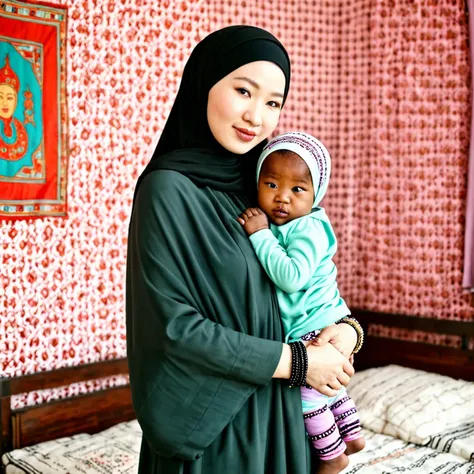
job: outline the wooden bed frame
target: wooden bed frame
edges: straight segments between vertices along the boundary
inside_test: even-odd
[[[0,378],[0,455],[11,450],[49,440],[84,432],[95,433],[121,422],[133,419],[134,415],[129,386],[122,386],[15,410],[11,410],[11,396],[22,393],[63,386],[73,383],[128,373],[126,358],[12,378]],[[357,356],[355,364],[356,370],[392,364],[396,364],[474,381],[474,350],[469,349],[469,339],[474,337],[474,323],[439,320],[357,310],[352,310],[353,316],[357,318],[365,328],[367,334],[363,348]],[[370,326],[374,324],[411,330],[418,330],[430,333],[461,336],[462,347],[458,349],[422,343],[409,342],[370,335]]]
[[[474,320],[470,322],[452,321],[384,313],[379,313],[362,310],[352,310],[352,315],[360,321],[366,332],[366,337],[363,348],[355,358],[355,366],[356,370],[393,364],[437,373],[474,382],[474,349],[469,349],[469,340],[474,338]],[[370,325],[376,325],[413,331],[420,331],[440,335],[453,335],[461,338],[461,348],[454,348],[419,342],[413,342],[370,335]]]
[[[132,405],[130,390],[128,385],[97,391],[89,394],[76,396],[14,410],[11,409],[11,396],[32,391],[61,387],[74,383],[129,373],[126,359],[118,359],[12,378],[0,378],[0,458],[4,453],[17,448],[28,446],[41,442],[81,433],[96,433],[124,421],[132,420],[135,416]]]

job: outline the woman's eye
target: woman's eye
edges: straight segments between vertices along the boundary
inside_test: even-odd
[[[270,107],[280,109],[281,107],[281,106],[278,102],[274,101],[270,101],[269,103],[268,101],[268,104]]]
[[[242,95],[247,96],[249,97],[250,95],[249,91],[247,89],[243,88],[238,88],[236,89],[238,93]]]

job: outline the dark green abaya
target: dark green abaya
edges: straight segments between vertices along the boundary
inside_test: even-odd
[[[289,389],[287,381],[272,380],[282,350],[283,332],[274,290],[256,257],[247,235],[235,218],[252,203],[249,199],[254,186],[254,164],[261,145],[243,157],[227,152],[213,138],[206,121],[207,94],[212,85],[233,70],[251,61],[268,60],[280,66],[286,77],[285,99],[289,84],[289,61],[282,45],[269,33],[253,27],[229,27],[209,36],[197,46],[186,66],[176,101],[152,160],[138,181],[130,225],[127,264],[127,347],[134,408],[144,433],[138,473],[245,474],[308,474],[312,471],[309,446],[304,428],[299,389]]]
[[[174,171],[156,171],[145,178],[138,193],[130,233],[127,288],[128,346],[133,397],[138,419],[144,432],[139,474],[163,473],[222,474],[227,472],[253,474],[309,474],[309,450],[303,422],[299,389],[289,389],[287,381],[271,380],[281,353],[283,334],[275,294],[255,255],[245,232],[235,218],[249,204],[243,197],[196,186],[189,179]]]

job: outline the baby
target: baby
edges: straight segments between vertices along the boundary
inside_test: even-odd
[[[238,219],[248,234],[257,256],[269,277],[275,283],[281,315],[287,342],[315,340],[322,329],[346,318],[351,313],[339,293],[336,280],[337,268],[332,260],[337,248],[336,237],[324,209],[318,206],[325,194],[328,186],[331,168],[330,155],[322,143],[310,135],[300,132],[290,132],[277,136],[266,145],[257,164],[258,208],[248,208]],[[333,399],[308,387],[301,387],[304,420],[307,432],[321,461],[318,473],[340,473],[348,464],[348,455],[362,450],[365,445],[356,408],[343,387]],[[333,343],[347,358],[359,350],[362,342],[359,338],[355,348],[342,347],[340,343]]]

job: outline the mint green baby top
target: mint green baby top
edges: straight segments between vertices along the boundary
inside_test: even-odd
[[[287,342],[295,341],[308,332],[321,329],[350,314],[348,307],[339,292],[336,279],[337,269],[333,261],[333,257],[337,249],[337,240],[329,219],[324,209],[317,207],[308,215],[293,220],[286,224],[279,226],[271,224],[270,228],[259,231],[251,235],[250,239],[258,258],[271,280],[275,283],[282,321],[284,326]]]

